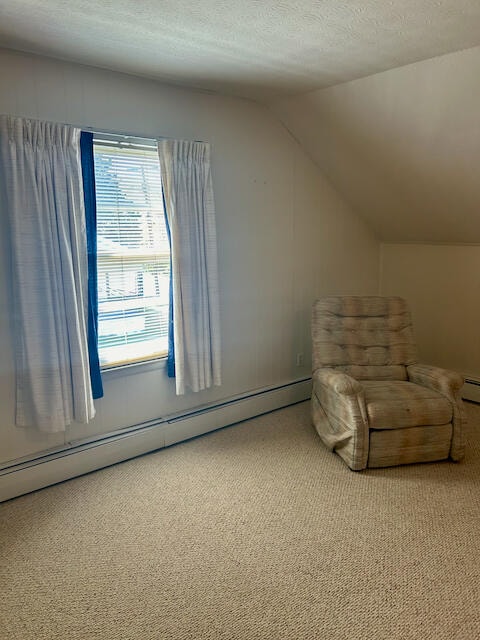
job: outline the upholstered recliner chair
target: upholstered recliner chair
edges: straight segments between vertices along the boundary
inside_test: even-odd
[[[460,392],[464,380],[459,374],[439,368],[417,363],[416,351],[410,314],[405,301],[399,297],[348,296],[323,298],[314,303],[312,321],[313,363],[312,415],[314,425],[324,444],[341,456],[352,470],[449,459],[460,461],[464,455],[464,413]]]

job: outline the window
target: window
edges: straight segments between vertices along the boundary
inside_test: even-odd
[[[94,155],[97,209],[98,293],[99,316],[98,327],[98,344],[101,367],[108,367],[154,359],[166,355],[168,347],[168,320],[170,261],[170,251],[165,222],[158,155],[155,141],[95,135],[94,140]]]

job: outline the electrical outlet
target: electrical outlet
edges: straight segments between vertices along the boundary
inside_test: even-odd
[[[297,353],[296,360],[296,366],[299,367],[303,366],[304,362],[304,354],[302,353]]]

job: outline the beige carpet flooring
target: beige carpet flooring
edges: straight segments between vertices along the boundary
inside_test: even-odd
[[[463,464],[444,462],[354,473],[322,446],[309,422],[309,403],[302,403],[173,447],[31,494],[0,505],[1,546],[0,633],[1,640],[89,640],[210,639],[281,640],[480,639],[480,406],[469,404],[468,454]]]

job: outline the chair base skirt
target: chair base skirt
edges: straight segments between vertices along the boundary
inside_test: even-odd
[[[349,416],[350,420],[334,419],[334,416],[328,416],[318,398],[314,388],[311,401],[312,422],[323,443],[329,450],[334,451],[341,457],[350,469],[357,471],[364,469],[367,465],[368,447],[368,429],[359,424],[362,422],[359,415],[356,421],[352,415]]]
[[[406,464],[436,461],[449,458],[453,430],[452,423],[438,426],[422,426],[400,429],[370,430],[370,437],[369,452],[367,468],[376,468],[394,466]]]

